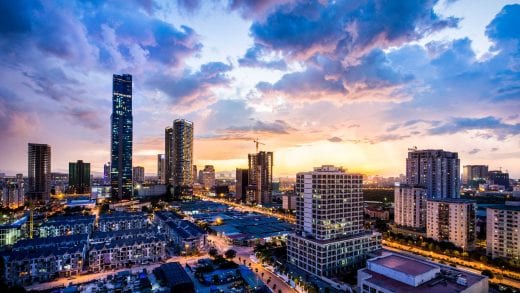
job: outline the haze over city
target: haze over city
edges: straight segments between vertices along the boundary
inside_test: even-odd
[[[83,159],[91,163],[93,174],[102,174],[104,163],[110,161],[110,122],[113,73],[130,73],[133,77],[134,165],[144,166],[147,174],[155,174],[157,157],[164,149],[164,128],[178,117],[194,121],[194,160],[197,165],[213,164],[218,172],[247,166],[247,154],[255,150],[253,139],[258,137],[264,144],[259,148],[274,152],[275,176],[286,176],[327,163],[343,166],[353,171],[390,176],[402,174],[408,147],[443,149],[458,152],[463,164],[479,163],[506,170],[515,178],[520,177],[520,103],[518,58],[520,6],[517,1],[364,1],[336,1],[314,2],[286,0],[282,1],[137,1],[105,2],[2,1],[0,27],[0,124],[0,172],[27,174],[27,142],[51,144],[53,172],[67,171],[68,162]]]

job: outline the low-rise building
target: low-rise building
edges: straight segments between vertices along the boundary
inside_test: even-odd
[[[379,292],[383,293],[400,292],[454,292],[475,293],[488,292],[489,286],[487,277],[459,270],[452,267],[444,266],[423,259],[415,258],[393,253],[388,253],[381,256],[367,260],[367,267],[363,269],[358,270],[358,292],[366,293]]]
[[[103,232],[112,231],[122,230],[127,229],[134,229],[147,228],[149,225],[148,214],[141,212],[112,212],[114,213],[100,215],[98,221],[98,230]]]
[[[90,234],[93,230],[94,226],[95,216],[89,215],[85,216],[60,216],[52,217],[47,219],[40,225],[39,230],[39,236],[43,238],[46,237],[53,237],[66,235],[85,234]]]
[[[126,239],[140,237],[152,237],[157,235],[158,233],[157,229],[149,228],[143,228],[139,229],[134,229],[111,231],[104,232],[98,231],[93,232],[90,238],[90,243],[94,244],[95,243],[99,243],[108,242],[116,240]]]
[[[520,206],[514,205],[502,205],[486,209],[487,216],[486,225],[486,244],[487,254],[494,258],[505,258],[520,261]]]
[[[157,278],[163,280],[166,284],[172,293],[177,292],[184,292],[188,293],[195,292],[195,287],[193,282],[182,266],[179,262],[172,262],[164,264],[157,268],[153,271]]]
[[[22,239],[26,237],[27,225],[27,216],[25,216],[13,222],[0,225],[0,247],[9,246],[13,245]]]
[[[464,250],[471,250],[475,248],[476,232],[476,202],[460,199],[448,199],[428,199],[427,204],[427,237],[439,241],[443,241],[450,242]]]
[[[206,232],[196,225],[186,220],[178,220],[176,221],[169,221],[165,223],[164,230],[165,234],[170,241],[182,251],[187,252],[204,250],[206,246]]]
[[[166,237],[160,235],[153,237],[137,237],[125,239],[115,240],[108,242],[92,244],[88,253],[88,266],[90,272],[97,272],[109,269],[116,269],[126,267],[133,265],[142,265],[162,261],[166,256],[166,246],[167,242]]]
[[[371,218],[376,218],[381,220],[388,221],[389,219],[389,211],[382,208],[365,207],[364,210],[364,214]]]

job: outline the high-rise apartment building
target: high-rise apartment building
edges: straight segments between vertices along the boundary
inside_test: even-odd
[[[113,81],[112,114],[111,117],[111,192],[113,200],[131,199],[133,192],[132,167],[133,135],[132,97],[132,76],[128,74],[119,75],[113,74]]]
[[[103,169],[104,167],[103,180],[103,184],[108,185],[112,184],[111,183],[110,176],[111,169],[110,166],[110,162],[108,162],[104,164]]]
[[[463,184],[468,186],[477,187],[479,183],[481,183],[485,182],[485,181],[488,176],[488,166],[486,165],[464,165],[463,168],[462,182]]]
[[[195,165],[193,165],[193,169],[192,173],[193,179],[193,183],[195,183],[199,182],[200,179],[199,179],[197,171],[197,166]]]
[[[137,167],[133,167],[133,177],[134,183],[141,184],[143,184],[145,181],[145,171],[144,167],[140,166],[135,166]]]
[[[172,147],[173,139],[173,127],[169,126],[165,128],[165,180],[165,184],[173,184],[173,151]]]
[[[157,174],[158,182],[161,184],[165,184],[167,183],[166,176],[166,163],[165,154],[158,154],[157,159]]]
[[[450,242],[464,250],[473,250],[475,246],[476,234],[476,202],[467,200],[457,199],[427,199],[427,237],[439,241],[443,241]]]
[[[246,202],[247,198],[248,176],[248,169],[243,169],[237,168],[236,171],[236,179],[235,198],[236,200],[242,202]]]
[[[424,150],[410,149],[406,161],[406,181],[408,185],[422,186],[426,189],[428,198],[459,198],[460,194],[459,190],[460,184],[460,161],[456,152],[449,152],[441,150]]]
[[[205,165],[204,169],[200,171],[202,171],[200,182],[205,189],[209,190],[215,186],[215,170],[213,166],[214,165]]]
[[[296,232],[288,236],[287,246],[288,254],[288,262],[310,273],[320,276],[328,276],[337,272],[346,267],[351,266],[363,260],[367,253],[381,248],[381,234],[373,232],[368,232],[363,229],[363,208],[362,175],[346,173],[342,168],[327,165],[315,168],[312,172],[297,173],[295,189],[297,198],[296,209]]]
[[[486,225],[486,246],[487,254],[493,258],[503,258],[515,260],[518,264],[520,260],[520,206],[516,205],[502,205],[486,209],[487,216]]]
[[[173,178],[174,194],[176,197],[183,196],[191,196],[193,180],[193,143],[194,127],[193,122],[183,119],[175,119],[173,123],[172,131],[171,152],[172,169],[171,170]]]
[[[426,229],[426,189],[419,187],[402,184],[395,187],[394,195],[395,215],[395,224],[401,227],[417,229]]]
[[[50,200],[51,180],[51,147],[46,144],[42,144],[28,143],[28,199],[34,202],[47,202]]]
[[[273,162],[273,153],[269,152],[261,151],[257,153],[248,155],[248,166],[249,164],[248,178],[249,182],[248,187],[248,202],[256,204],[264,204],[271,203],[272,197]]]
[[[78,162],[69,162],[69,173],[68,177],[69,181],[69,193],[80,194],[91,194],[91,184],[90,163],[86,163],[81,160],[76,161]]]
[[[503,172],[500,170],[494,170],[488,172],[488,178],[491,184],[504,186],[507,190],[510,186],[509,177],[509,173],[505,172]]]
[[[1,204],[0,204],[3,208],[16,209],[24,205],[25,200],[24,183],[23,178],[19,179],[17,173],[17,177],[13,178],[6,178],[0,179],[0,193],[1,197],[0,198]]]

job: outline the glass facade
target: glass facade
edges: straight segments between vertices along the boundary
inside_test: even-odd
[[[113,75],[113,110],[111,118],[111,188],[112,198],[116,200],[129,199],[132,197],[133,188],[132,181],[132,151],[133,129],[132,104],[132,76],[127,73],[122,75]]]

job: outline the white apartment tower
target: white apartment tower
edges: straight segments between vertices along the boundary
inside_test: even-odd
[[[417,229],[422,229],[426,228],[426,189],[420,187],[416,187],[408,185],[395,186],[394,198],[395,206],[395,224],[402,227]]]
[[[298,173],[295,186],[296,196],[296,232],[288,236],[288,259],[290,263],[310,273],[320,276],[328,276],[357,263],[365,258],[367,253],[381,248],[381,235],[378,233],[363,231],[363,209],[362,174],[348,174],[342,168],[326,165],[315,169],[311,172]]]
[[[491,208],[487,208],[487,233],[486,244],[487,254],[494,258],[505,258],[520,261],[520,206],[512,205],[503,205]]]
[[[476,231],[475,227],[476,223],[476,203],[472,201],[457,199],[428,199],[427,204],[427,237],[431,238],[437,241],[445,241],[450,242],[464,250],[471,250],[475,248]]]

